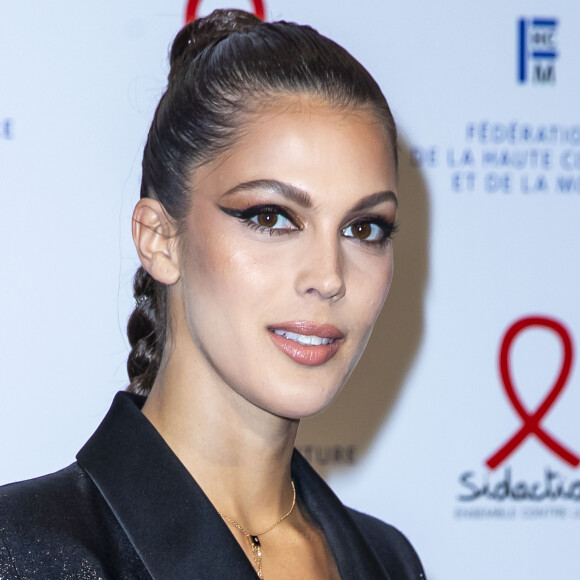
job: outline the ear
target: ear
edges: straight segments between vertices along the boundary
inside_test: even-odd
[[[174,223],[167,215],[162,205],[156,199],[142,198],[137,204],[134,210],[132,222],[132,235],[141,262],[146,271],[156,280],[167,285],[175,284],[180,279],[180,274]]]

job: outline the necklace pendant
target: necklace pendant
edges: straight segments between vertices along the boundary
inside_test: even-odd
[[[218,510],[218,514],[228,523],[237,529],[246,537],[250,544],[252,561],[255,570],[256,570],[258,577],[263,580],[262,559],[262,551],[259,536],[268,533],[284,521],[293,511],[296,504],[296,489],[293,481],[291,479],[291,486],[293,495],[292,504],[289,510],[277,521],[272,525],[256,535],[251,535],[234,519]]]
[[[255,568],[259,578],[261,579],[263,578],[262,567],[262,553],[260,541],[257,535],[248,535],[251,544],[252,556],[255,563]]]
[[[253,555],[259,560],[261,561],[262,554],[260,541],[259,540],[258,536],[250,536],[251,546]]]
[[[260,550],[261,546],[258,536],[256,536],[250,535],[250,539],[252,544],[252,548],[253,550],[256,549]]]

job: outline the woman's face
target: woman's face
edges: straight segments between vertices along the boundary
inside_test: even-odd
[[[248,402],[282,417],[298,418],[322,411],[334,398],[359,360],[389,289],[393,271],[393,253],[390,238],[396,218],[396,175],[392,151],[382,127],[368,111],[340,111],[312,98],[287,97],[250,120],[236,144],[213,161],[196,170],[192,180],[192,203],[180,249],[180,277],[176,294],[185,315],[172,322],[175,346],[185,354],[194,375],[209,388],[222,387],[243,404]]]

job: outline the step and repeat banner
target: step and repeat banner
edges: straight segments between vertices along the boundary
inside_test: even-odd
[[[104,416],[114,392],[126,386],[125,362],[128,349],[124,328],[133,305],[131,283],[137,262],[130,235],[130,218],[139,190],[141,152],[153,111],[166,83],[168,45],[184,22],[219,7],[243,7],[266,19],[285,19],[310,24],[345,46],[373,73],[388,98],[401,131],[400,231],[395,240],[396,270],[392,290],[363,360],[333,407],[302,425],[298,446],[347,504],[391,522],[405,532],[419,551],[430,580],[580,578],[580,563],[576,551],[580,536],[580,306],[580,4],[565,0],[489,2],[485,3],[300,0],[229,1],[143,0],[84,2],[3,1],[0,41],[0,176],[2,272],[0,291],[0,483],[36,476],[67,465]]]

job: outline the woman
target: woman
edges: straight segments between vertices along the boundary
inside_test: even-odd
[[[130,393],[120,393],[100,427],[77,456],[77,463],[55,474],[1,489],[0,578],[283,578],[388,578],[392,580],[425,578],[417,556],[402,534],[382,522],[344,507],[293,447],[300,418],[322,411],[337,394],[360,357],[389,288],[394,264],[390,238],[395,229],[397,170],[396,128],[383,94],[365,69],[339,46],[309,28],[283,22],[266,24],[245,12],[220,10],[183,28],[173,43],[168,87],[158,106],[144,151],[141,198],[134,211],[133,236],[142,265],[135,277],[136,308],[127,327],[132,348],[129,358]]]

